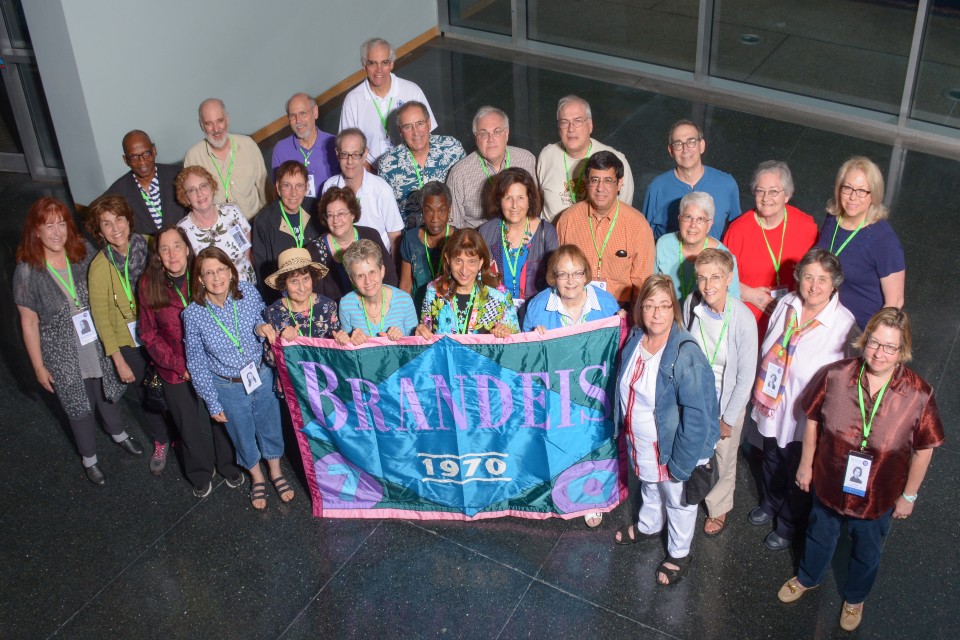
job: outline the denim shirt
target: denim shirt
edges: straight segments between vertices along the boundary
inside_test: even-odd
[[[711,457],[719,435],[719,410],[716,395],[714,374],[705,356],[692,335],[674,324],[664,347],[656,382],[655,417],[660,454],[659,463],[666,464],[673,479],[683,481],[688,480],[699,460]],[[621,356],[621,363],[617,378],[618,394],[627,363],[634,357],[643,336],[643,331],[635,327],[629,335]],[[618,396],[615,403],[615,423],[619,431],[621,421],[620,400]]]

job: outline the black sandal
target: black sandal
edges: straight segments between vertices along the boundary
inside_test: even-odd
[[[262,482],[257,483],[252,483],[250,495],[251,504],[255,510],[265,510],[267,501],[266,483]],[[264,503],[262,507],[258,507],[255,502],[262,499]]]
[[[689,554],[683,558],[674,558],[668,554],[668,555],[660,564],[656,572],[656,581],[658,585],[665,586],[669,586],[675,584],[681,580],[685,571],[688,567],[692,560],[692,555]],[[660,582],[659,577],[661,573],[667,578],[667,583]],[[668,563],[676,565],[678,569],[671,569],[665,566]]]
[[[615,536],[615,543],[619,545],[631,545],[642,541],[646,541],[659,538],[661,533],[644,533],[637,531],[634,524],[629,524],[619,529],[617,533],[621,536],[618,540]]]
[[[278,495],[283,503],[289,503],[295,498],[295,493],[285,478],[283,475],[271,480]],[[283,497],[288,494],[291,494],[286,498]]]

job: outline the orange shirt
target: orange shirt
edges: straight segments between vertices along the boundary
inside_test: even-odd
[[[616,207],[605,216],[600,217],[595,209],[585,201],[567,208],[555,222],[560,244],[572,244],[578,246],[585,254],[593,272],[593,281],[605,281],[607,291],[616,298],[621,305],[629,308],[643,283],[653,272],[655,253],[655,245],[651,228],[642,213],[623,202],[619,202],[619,215],[604,249],[604,241],[616,215]],[[603,248],[602,263],[598,254],[599,248]],[[591,229],[589,217],[593,219],[593,235]]]

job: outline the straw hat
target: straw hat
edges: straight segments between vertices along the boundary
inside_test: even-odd
[[[319,278],[325,277],[328,272],[328,268],[323,264],[313,261],[307,249],[299,248],[291,248],[280,252],[278,259],[278,270],[265,278],[265,282],[269,287],[279,290],[277,283],[278,277],[282,274],[305,268],[312,268],[319,272]]]

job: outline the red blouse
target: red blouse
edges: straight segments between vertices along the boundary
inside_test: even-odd
[[[809,383],[802,400],[802,407],[807,417],[819,422],[816,452],[813,467],[813,486],[818,499],[824,504],[843,515],[864,519],[876,519],[892,508],[904,489],[913,451],[941,446],[945,438],[933,390],[926,382],[910,369],[900,366],[894,373],[875,416],[864,453],[874,457],[864,497],[842,492],[848,455],[852,451],[859,451],[863,436],[863,424],[859,405],[857,387],[862,358],[842,360],[822,368]],[[876,397],[868,392],[864,375],[864,409],[869,417]]]
[[[165,382],[175,384],[184,382],[183,375],[186,371],[186,359],[183,338],[183,324],[180,317],[185,307],[168,279],[165,286],[171,304],[158,311],[151,310],[146,304],[142,287],[138,291],[139,306],[138,331],[141,342],[156,365],[158,373]],[[181,290],[188,303],[190,299],[184,283]]]

